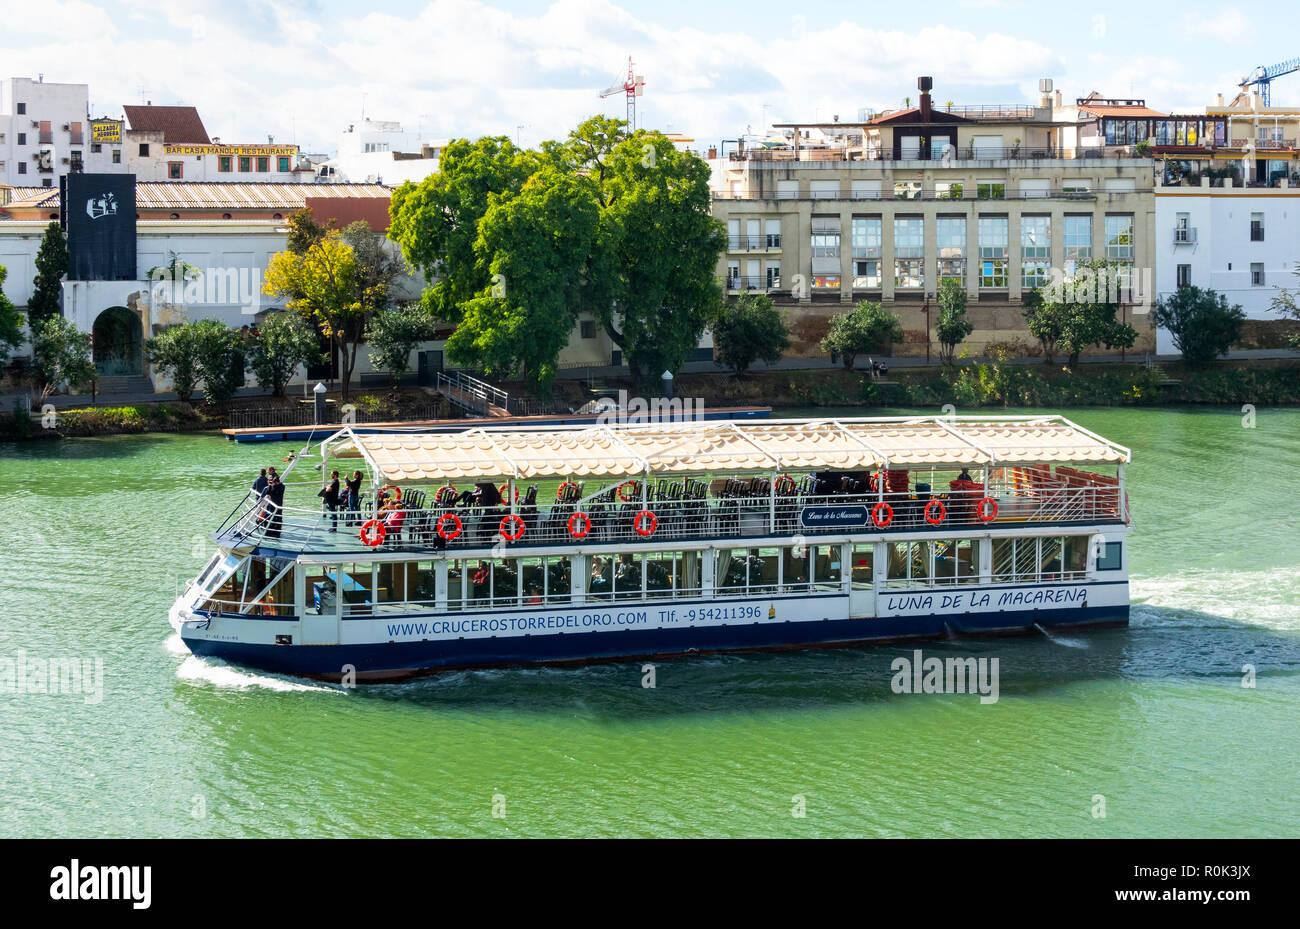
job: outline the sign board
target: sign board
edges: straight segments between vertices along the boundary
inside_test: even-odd
[[[869,519],[869,508],[864,505],[821,505],[804,507],[800,512],[800,525],[806,529],[821,529],[848,528],[866,526]]]
[[[165,155],[216,155],[262,157],[293,156],[297,154],[297,146],[258,145],[241,146],[237,145],[171,144],[163,146]]]
[[[135,175],[71,173],[60,177],[62,225],[68,237],[68,281],[137,280]]]
[[[122,122],[117,120],[99,120],[90,122],[91,143],[120,143],[122,134]]]

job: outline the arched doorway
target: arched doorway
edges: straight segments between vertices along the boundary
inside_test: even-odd
[[[102,377],[125,376],[139,376],[143,374],[143,330],[139,316],[124,307],[119,306],[106,309],[95,319],[92,329],[93,341],[93,358],[97,376]]]

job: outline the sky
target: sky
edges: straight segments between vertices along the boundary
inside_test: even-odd
[[[123,103],[195,104],[210,133],[226,142],[291,141],[309,152],[333,152],[340,132],[361,118],[398,120],[427,139],[507,135],[528,146],[563,134],[594,113],[624,116],[623,94],[601,99],[599,92],[620,80],[630,55],[646,84],[638,105],[638,124],[707,141],[732,138],[782,120],[856,120],[859,109],[896,107],[917,96],[916,76],[933,76],[935,101],[962,105],[1033,102],[1040,77],[1049,77],[1068,100],[1095,90],[1105,96],[1142,97],[1160,111],[1194,111],[1234,93],[1243,73],[1300,55],[1300,8],[1290,2],[1145,4],[1099,1],[1086,6],[1008,0],[933,0],[928,4],[755,0],[702,3],[685,0],[376,0],[371,4],[318,0],[46,0],[20,16],[10,15],[0,36],[0,75],[89,84],[92,115],[119,116]],[[1274,82],[1273,104],[1300,103],[1299,72]]]

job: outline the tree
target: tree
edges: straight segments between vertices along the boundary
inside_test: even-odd
[[[318,333],[297,312],[280,311],[267,314],[248,352],[248,359],[260,387],[271,389],[274,396],[284,397],[286,387],[299,365],[311,365],[322,360]]]
[[[496,200],[482,219],[476,250],[491,273],[492,284],[462,306],[462,319],[446,344],[452,359],[478,368],[490,375],[509,376],[517,371],[532,378],[543,392],[548,392],[558,368],[558,357],[574,327],[587,283],[586,272],[590,255],[596,247],[600,221],[598,204],[589,183],[550,165],[536,172],[514,198]]]
[[[634,379],[643,384],[655,383],[664,369],[676,373],[696,349],[703,331],[717,315],[724,299],[716,271],[718,256],[726,246],[725,227],[711,215],[710,168],[693,153],[678,151],[663,134],[640,131],[628,137],[621,121],[598,117],[586,121],[571,133],[563,152],[595,191],[602,208],[599,244],[588,263],[584,303],[620,349]]]
[[[1278,293],[1272,300],[1270,310],[1300,322],[1300,292],[1278,287]],[[1300,330],[1289,335],[1289,343],[1293,349],[1300,350]],[[1300,277],[1300,263],[1297,263],[1293,273]]]
[[[92,343],[90,335],[81,331],[70,321],[59,315],[43,320],[34,333],[32,362],[33,380],[39,391],[38,407],[43,406],[48,397],[64,382],[73,387],[88,383],[94,378],[94,367],[91,359]]]
[[[1095,260],[1080,267],[1072,278],[1034,292],[1034,296],[1024,301],[1024,313],[1029,331],[1043,344],[1045,358],[1050,364],[1057,349],[1068,353],[1067,365],[1072,369],[1076,366],[1082,350],[1090,346],[1103,346],[1107,348],[1129,348],[1137,339],[1136,329],[1116,319],[1124,291],[1124,267],[1105,260]]]
[[[756,359],[771,364],[779,360],[784,350],[789,347],[789,331],[781,314],[768,294],[752,294],[747,292],[740,295],[733,305],[724,305],[715,318],[712,329],[715,348],[715,363],[731,368],[737,377],[743,377]]]
[[[35,260],[37,273],[33,281],[33,292],[28,301],[28,324],[34,333],[46,319],[62,314],[62,295],[61,284],[66,273],[69,259],[66,237],[59,222],[49,222],[42,237]]]
[[[369,357],[372,364],[376,369],[390,372],[392,383],[395,388],[408,367],[411,351],[421,343],[430,339],[433,333],[433,323],[424,308],[417,304],[383,310],[372,316],[366,332],[366,341],[370,348]]]
[[[146,357],[157,372],[169,377],[172,382],[173,390],[181,401],[193,405],[192,396],[200,381],[198,354],[199,350],[197,334],[192,325],[185,323],[168,327],[155,336],[147,340],[144,347]]]
[[[394,192],[391,200],[389,237],[399,244],[407,261],[435,283],[422,295],[424,304],[432,317],[459,323],[464,305],[482,294],[491,284],[489,267],[475,247],[479,234],[478,226],[494,201],[514,197],[541,163],[538,155],[517,148],[508,137],[483,137],[474,142],[458,139],[446,145],[439,159],[439,171],[417,184],[406,182]]]
[[[902,323],[897,316],[883,310],[881,304],[863,299],[851,311],[836,316],[831,320],[827,334],[820,343],[822,350],[829,353],[841,355],[844,369],[852,369],[858,354],[884,351],[890,343],[901,341],[903,337]]]
[[[0,264],[0,372],[7,363],[10,352],[20,346],[23,341],[22,327],[24,319],[4,293],[3,286],[7,276],[7,268]]]
[[[328,230],[315,222],[312,212],[309,208],[304,207],[291,214],[287,222],[286,243],[287,249],[297,255],[304,255],[313,244],[322,239]]]
[[[935,329],[936,337],[940,345],[940,357],[943,364],[952,365],[957,346],[973,332],[974,327],[967,317],[966,309],[967,301],[967,292],[959,281],[953,278],[945,278],[940,281],[938,296],[938,302],[940,309]]]
[[[224,408],[237,389],[242,385],[245,348],[240,332],[227,326],[216,320],[210,319],[188,324],[195,331],[196,365],[207,403],[220,409]]]
[[[1205,366],[1228,351],[1229,347],[1240,338],[1246,315],[1241,306],[1229,304],[1223,295],[1213,290],[1189,285],[1178,289],[1173,293],[1157,302],[1154,315],[1156,325],[1170,331],[1174,344],[1181,352],[1186,363],[1195,367]]]
[[[339,232],[332,230],[307,246],[301,255],[288,250],[274,254],[268,264],[263,290],[269,295],[286,298],[289,307],[314,322],[338,350],[342,364],[341,378],[343,399],[348,398],[351,377],[355,366],[356,350],[364,331],[367,309],[358,290],[359,275],[353,248],[345,242]]]

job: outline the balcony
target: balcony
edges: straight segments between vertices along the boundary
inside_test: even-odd
[[[1195,245],[1197,242],[1197,229],[1194,227],[1178,227],[1173,230],[1173,241],[1174,245],[1181,245],[1186,244]]]
[[[763,276],[728,276],[724,279],[727,292],[738,292],[753,291],[762,292],[780,289],[781,285],[779,276],[769,279]]]
[[[1000,200],[1059,199],[1070,200],[1095,200],[1098,191],[1080,189],[1067,185],[1062,186],[1021,190],[1006,189],[1001,197],[976,197],[977,189],[972,185],[969,190],[955,191],[943,186],[913,187],[898,195],[876,191],[833,192],[819,191],[806,193],[785,190],[762,194],[735,194],[725,191],[712,192],[713,200],[789,200],[812,201],[834,200],[847,201],[877,200],[934,201],[971,201],[992,202]],[[731,246],[731,250],[745,250],[739,246]]]
[[[728,250],[734,252],[781,250],[781,237],[778,233],[774,235],[733,235],[728,237]]]

